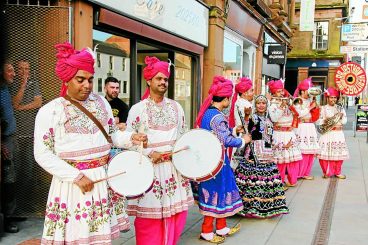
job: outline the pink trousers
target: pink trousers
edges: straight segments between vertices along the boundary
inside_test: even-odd
[[[283,183],[285,183],[285,178],[286,172],[287,170],[287,177],[290,184],[293,185],[297,183],[298,172],[299,166],[299,161],[295,161],[287,164],[277,164],[277,166],[279,170],[281,178]]]
[[[303,159],[300,161],[299,168],[299,172],[298,177],[310,176],[312,170],[314,159],[314,154],[302,154]]]
[[[178,243],[182,232],[185,226],[187,214],[187,211],[184,211],[168,218],[160,219],[142,218],[136,217],[134,224],[135,225],[136,239],[136,245],[174,245]]]
[[[340,160],[336,161],[319,159],[320,165],[322,169],[324,175],[328,176],[329,177],[336,175],[340,175],[341,173],[341,171],[343,160]]]

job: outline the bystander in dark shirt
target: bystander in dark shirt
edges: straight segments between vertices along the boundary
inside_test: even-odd
[[[119,119],[119,123],[126,123],[127,117],[128,117],[129,107],[127,104],[120,99],[119,98],[115,98],[110,101],[108,101],[112,109],[113,115],[114,117],[118,117]]]
[[[1,135],[4,136],[9,136],[13,134],[15,132],[16,128],[16,122],[13,109],[12,104],[11,96],[8,89],[8,86],[4,84],[0,84],[0,108],[1,128]]]

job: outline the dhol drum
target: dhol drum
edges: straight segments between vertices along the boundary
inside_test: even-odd
[[[138,152],[132,151],[122,151],[115,154],[110,160],[108,165],[107,176],[114,176],[107,180],[110,187],[118,194],[124,196],[128,199],[134,199],[139,197],[143,195],[151,189],[153,185],[154,175],[154,170],[153,166],[151,162],[146,156],[142,155]]]
[[[181,136],[176,142],[172,151],[174,152],[178,151],[179,152],[172,155],[172,161],[176,169],[184,176],[195,181],[200,182],[214,178],[219,172],[222,169],[224,156],[224,148],[216,136],[209,131],[202,129],[192,129]],[[186,150],[181,150],[186,148]]]

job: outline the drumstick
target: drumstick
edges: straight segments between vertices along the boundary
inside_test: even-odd
[[[116,174],[114,174],[110,176],[97,180],[93,182],[95,184],[109,179],[115,177],[119,175],[127,173],[124,171],[122,172],[120,172]]]
[[[176,151],[168,153],[164,153],[161,155],[167,156],[171,156],[175,154],[185,150],[189,150],[191,148],[188,146],[186,146]]]

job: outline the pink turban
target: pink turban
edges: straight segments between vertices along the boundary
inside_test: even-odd
[[[294,97],[298,97],[299,95],[299,91],[303,91],[308,90],[311,86],[312,88],[312,78],[308,78],[306,79],[305,79],[301,82],[298,84],[297,88],[294,93]]]
[[[273,94],[279,89],[284,89],[284,82],[283,84],[282,80],[273,80],[269,81],[267,85],[269,86],[269,89],[272,94]]]
[[[230,127],[234,127],[235,125],[235,119],[234,110],[235,104],[237,100],[239,92],[241,94],[246,92],[252,88],[252,84],[253,84],[251,79],[244,77],[241,78],[239,83],[235,85],[235,93],[233,96],[230,110],[229,123]]]
[[[332,96],[337,97],[341,96],[340,95],[339,91],[332,87],[329,87],[325,92],[328,97]]]
[[[167,62],[161,61],[156,57],[152,57],[146,56],[145,59],[145,64],[147,65],[143,70],[143,75],[145,80],[147,81],[152,79],[156,74],[160,72],[166,76],[167,77],[171,76],[170,75],[170,64]],[[141,99],[143,100],[144,99],[148,98],[150,91],[148,86],[144,94]]]
[[[196,122],[195,123],[195,127],[199,127],[201,123],[203,116],[205,112],[211,104],[213,97],[213,96],[224,97],[231,97],[233,92],[233,82],[221,76],[216,76],[213,78],[213,82],[210,88],[208,93],[208,97],[206,99],[203,103],[199,111]]]
[[[56,53],[57,61],[55,71],[57,76],[63,81],[62,87],[60,92],[60,96],[65,96],[67,88],[66,83],[70,81],[80,69],[88,72],[94,75],[94,60],[93,56],[89,50],[85,49],[81,50],[82,51],[75,50],[71,44],[67,42],[66,43],[54,45],[57,50],[57,55]]]

